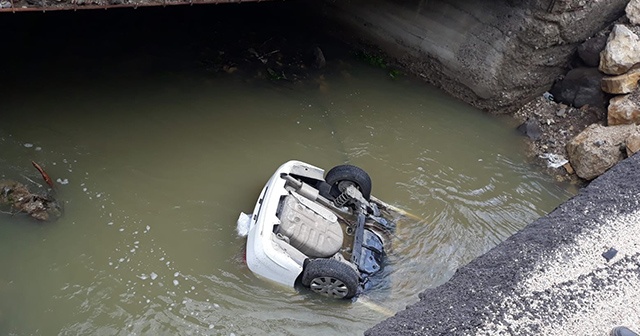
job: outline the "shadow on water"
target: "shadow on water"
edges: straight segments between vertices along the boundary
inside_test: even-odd
[[[499,122],[406,76],[392,80],[384,70],[360,63],[346,46],[324,35],[325,24],[289,1],[253,4],[3,15],[3,65],[0,69],[0,177],[7,179],[39,178],[29,164],[33,159],[48,169],[65,203],[65,216],[50,225],[36,224],[23,217],[0,216],[0,334],[301,334],[358,334],[389,314],[417,300],[416,292],[443,283],[460,267],[567,199],[572,193],[530,167],[521,153],[520,140]],[[356,302],[335,302],[278,286],[255,277],[242,262],[244,243],[235,233],[235,222],[240,211],[250,211],[263,184],[279,164],[292,158],[327,168],[347,162],[363,167],[373,178],[373,194],[424,219],[399,223],[393,250],[376,286]],[[307,60],[312,46],[320,46],[328,63],[324,69],[314,69]]]

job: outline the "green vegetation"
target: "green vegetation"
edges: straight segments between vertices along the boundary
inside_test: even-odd
[[[389,69],[390,68],[389,64],[384,57],[380,54],[376,54],[366,51],[357,51],[355,54],[356,58],[372,66],[383,69],[388,69],[388,74],[393,80],[405,74],[401,70],[397,69]]]
[[[356,57],[366,63],[375,67],[380,67],[378,68],[386,69],[387,67],[387,63],[385,59],[380,55],[373,54],[369,52],[365,51],[359,51],[357,52],[356,53]]]
[[[397,69],[393,69],[389,70],[389,76],[393,79],[395,79],[401,76],[402,75],[404,75],[404,73]]]
[[[284,72],[279,73],[270,68],[267,68],[268,77],[270,80],[274,80],[276,81],[281,80],[285,80],[287,79],[284,73]]]

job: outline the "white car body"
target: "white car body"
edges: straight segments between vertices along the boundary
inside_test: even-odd
[[[369,277],[380,270],[387,243],[395,226],[385,218],[390,218],[389,206],[371,196],[371,180],[368,174],[360,168],[350,165],[335,166],[324,175],[324,169],[299,161],[288,161],[279,167],[264,186],[251,215],[242,214],[238,220],[238,233],[247,235],[246,262],[250,270],[259,276],[289,287],[294,287],[298,280],[304,286],[319,294],[341,299],[350,299],[366,288]]]
[[[290,194],[285,188],[286,181],[281,177],[281,173],[288,174],[294,171],[307,174],[311,177],[322,179],[324,170],[309,164],[298,161],[288,161],[279,167],[265,185],[254,208],[251,218],[247,241],[246,260],[248,266],[252,272],[268,279],[287,286],[293,287],[296,280],[303,270],[303,264],[306,256],[277,237],[274,231],[274,226],[280,224],[280,220],[276,215],[281,197]]]

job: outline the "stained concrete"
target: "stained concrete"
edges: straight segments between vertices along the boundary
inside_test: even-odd
[[[490,251],[458,270],[448,282],[436,288],[428,289],[419,295],[420,301],[368,330],[365,335],[540,335],[550,336],[583,335],[605,336],[614,326],[625,325],[640,332],[640,155],[633,155],[593,181],[577,195],[546,216],[537,220]]]
[[[353,0],[349,1],[326,1],[324,10],[327,16],[348,26],[350,31],[358,33],[366,40],[398,59],[406,68],[459,98],[477,107],[493,112],[511,112],[542,92],[549,90],[554,80],[566,72],[579,44],[622,16],[628,0],[526,0],[522,1],[500,0]]]

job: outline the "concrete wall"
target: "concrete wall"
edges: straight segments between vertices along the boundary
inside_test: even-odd
[[[547,90],[559,75],[564,74],[577,45],[622,16],[627,0],[556,0],[553,4],[548,0],[353,0],[349,1],[328,1],[324,3],[324,10],[327,15],[348,26],[350,30],[363,37],[369,42],[380,47],[416,74],[443,88],[455,96],[480,108],[494,112],[510,112],[531,98]]]

